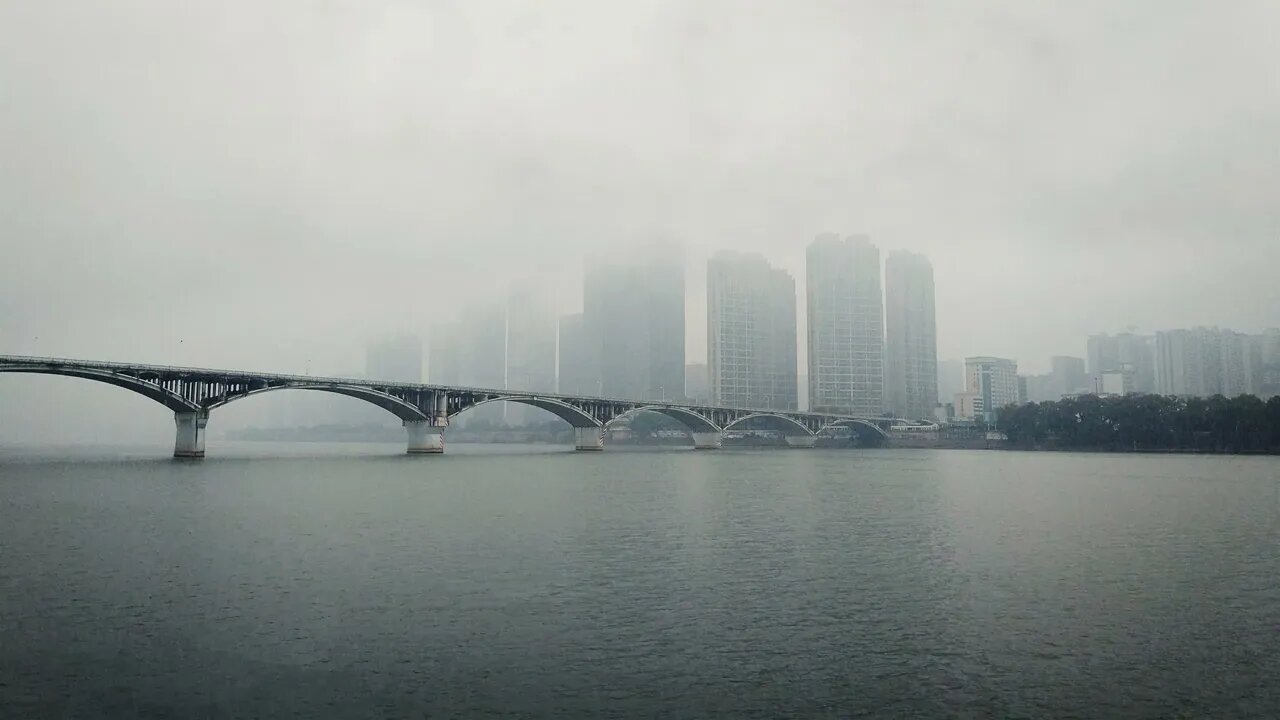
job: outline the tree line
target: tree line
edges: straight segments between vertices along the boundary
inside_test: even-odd
[[[1015,447],[1042,449],[1077,449],[1123,451],[1184,451],[1230,453],[1280,453],[1280,395],[1264,401],[1250,394],[1229,398],[1220,395],[1207,398],[1183,398],[1154,395],[1129,395],[1108,398],[1088,395],[1054,401],[1007,406],[998,412],[997,426]]]

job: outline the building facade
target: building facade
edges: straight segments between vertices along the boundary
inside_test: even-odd
[[[1089,379],[1085,386],[1091,391],[1097,391],[1100,376],[1109,373],[1123,373],[1130,376],[1127,385],[1135,393],[1151,393],[1157,391],[1155,337],[1130,333],[1121,333],[1116,335],[1098,334],[1089,337],[1087,354]]]
[[[678,255],[653,251],[646,255],[627,259],[589,262],[584,285],[584,326],[587,337],[598,347],[599,393],[607,397],[646,400],[679,399],[684,397],[685,338],[685,286],[682,260]]]
[[[818,236],[809,246],[806,255],[808,379],[809,384],[808,403],[811,411],[874,416],[884,412],[884,328],[879,251],[866,236],[854,236],[843,239],[833,234]]]
[[[1089,389],[1089,384],[1085,359],[1071,356],[1052,356],[1050,360],[1051,370],[1050,375],[1052,387],[1051,391],[1058,396],[1055,400],[1067,395],[1085,392]]]
[[[1157,391],[1161,394],[1194,397],[1207,397],[1220,394],[1229,397],[1248,394],[1269,397],[1273,392],[1269,389],[1268,334],[1251,335],[1214,327],[1197,327],[1156,333],[1156,361]]]
[[[967,392],[956,396],[957,416],[977,421],[994,422],[999,409],[1007,405],[1019,403],[1020,396],[1019,378],[1016,361],[1002,358],[981,356],[965,358]],[[961,415],[962,406],[966,414]]]
[[[797,410],[797,349],[795,281],[786,271],[771,267],[762,255],[723,251],[710,258],[708,265],[707,289],[708,329],[708,367],[711,401],[719,406],[784,410]]]
[[[685,394],[687,399],[692,402],[701,402],[710,403],[710,387],[708,366],[704,363],[687,363],[685,371]]]
[[[885,345],[884,384],[887,408],[898,417],[910,419],[932,418],[938,395],[938,380],[936,316],[933,267],[925,256],[896,250],[889,254],[885,263]]]

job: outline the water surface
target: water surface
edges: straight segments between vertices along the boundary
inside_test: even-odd
[[[393,446],[211,444],[204,462],[175,462],[152,450],[0,448],[0,708],[10,717],[824,717],[1280,717],[1280,459],[899,450],[754,450],[575,453],[552,447],[451,447],[444,457],[405,457]]]

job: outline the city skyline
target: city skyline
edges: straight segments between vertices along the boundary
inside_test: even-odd
[[[1091,334],[1217,326],[1253,333],[1278,325],[1280,233],[1272,189],[1280,178],[1273,128],[1280,124],[1280,102],[1270,88],[1275,7],[1264,3],[1070,6],[988,3],[925,12],[912,5],[847,6],[823,12],[778,6],[730,15],[711,5],[640,2],[617,8],[580,2],[565,25],[539,9],[508,23],[503,9],[479,4],[406,6],[366,13],[237,2],[192,5],[143,1],[129,4],[85,2],[74,24],[48,3],[0,5],[0,25],[8,40],[0,81],[10,94],[0,178],[7,263],[0,264],[0,352],[326,372],[360,368],[368,341],[461,319],[461,310],[525,282],[551,289],[557,315],[581,311],[582,258],[662,237],[682,242],[686,278],[684,363],[706,357],[704,261],[720,248],[759,253],[796,278],[798,298],[806,295],[804,249],[819,232],[867,233],[885,254],[902,249],[926,254],[934,264],[939,359],[987,355],[1017,358],[1024,373],[1049,373],[1051,355],[1085,356]],[[26,390],[7,382],[0,407],[22,407]],[[129,408],[108,398],[100,420]]]

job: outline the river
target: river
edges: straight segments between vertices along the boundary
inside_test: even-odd
[[[1280,458],[903,450],[667,450],[572,453],[554,447],[450,447],[446,456],[406,457],[394,446],[211,443],[206,461],[175,462],[156,450],[0,448],[0,704],[5,717],[741,717],[1280,717]]]

